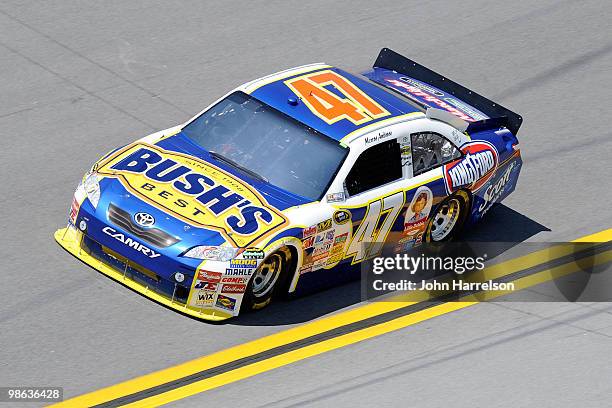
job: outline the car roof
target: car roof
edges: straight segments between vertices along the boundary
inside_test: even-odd
[[[312,64],[280,72],[248,83],[243,86],[242,90],[250,95],[314,129],[340,142],[347,135],[368,126],[404,115],[422,111],[415,105],[375,84],[364,77],[355,75],[338,68],[323,64]],[[375,117],[369,117],[361,123],[356,123],[346,118],[339,119],[332,123],[329,123],[314,112],[307,105],[287,83],[294,79],[326,72],[331,71],[335,76],[339,75],[342,80],[347,80],[361,92],[382,107],[385,112]],[[325,89],[346,100],[346,95],[330,84],[324,84]]]

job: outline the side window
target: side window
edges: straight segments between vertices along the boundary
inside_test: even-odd
[[[400,146],[396,139],[378,144],[364,151],[356,161],[353,167],[346,178],[345,185],[349,196],[351,196],[402,178],[402,170],[400,150]]]
[[[416,133],[411,135],[413,172],[413,175],[416,176],[461,157],[461,152],[448,140],[439,134],[430,132]]]

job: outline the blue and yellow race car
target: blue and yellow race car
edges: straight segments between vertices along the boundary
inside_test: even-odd
[[[372,69],[358,76],[322,63],[303,66],[264,77],[238,87],[183,124],[145,137],[105,155],[85,174],[74,195],[67,227],[56,231],[55,238],[62,247],[95,269],[157,302],[194,317],[211,320],[224,320],[242,311],[263,308],[276,296],[297,294],[358,276],[359,263],[380,253],[383,245],[393,238],[393,244],[406,249],[426,241],[445,241],[453,238],[461,228],[472,225],[515,189],[522,163],[516,134],[523,120],[519,115],[390,50],[382,49]]]

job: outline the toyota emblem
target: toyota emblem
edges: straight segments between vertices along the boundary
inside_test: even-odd
[[[139,225],[143,227],[148,227],[152,226],[155,222],[155,220],[153,216],[147,213],[143,212],[139,212],[134,215],[134,221]]]

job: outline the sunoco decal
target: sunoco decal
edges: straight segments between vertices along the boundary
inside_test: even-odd
[[[464,154],[462,158],[445,165],[444,170],[445,184],[448,192],[451,193],[462,187],[466,187],[473,191],[477,190],[485,184],[493,175],[498,165],[498,154],[494,146],[486,142],[479,141],[470,143],[466,145],[461,149]]]
[[[219,308],[224,309],[228,311],[233,311],[235,307],[236,303],[236,299],[222,295],[218,295],[217,300],[215,305]]]
[[[193,157],[175,152],[164,150],[159,147],[141,143],[130,146],[100,166],[98,172],[108,177],[118,178],[125,187],[139,197],[157,207],[195,226],[217,230],[224,235],[225,239],[237,246],[245,247],[264,235],[272,232],[287,222],[283,215],[268,204],[258,192],[241,180],[211,164]]]

